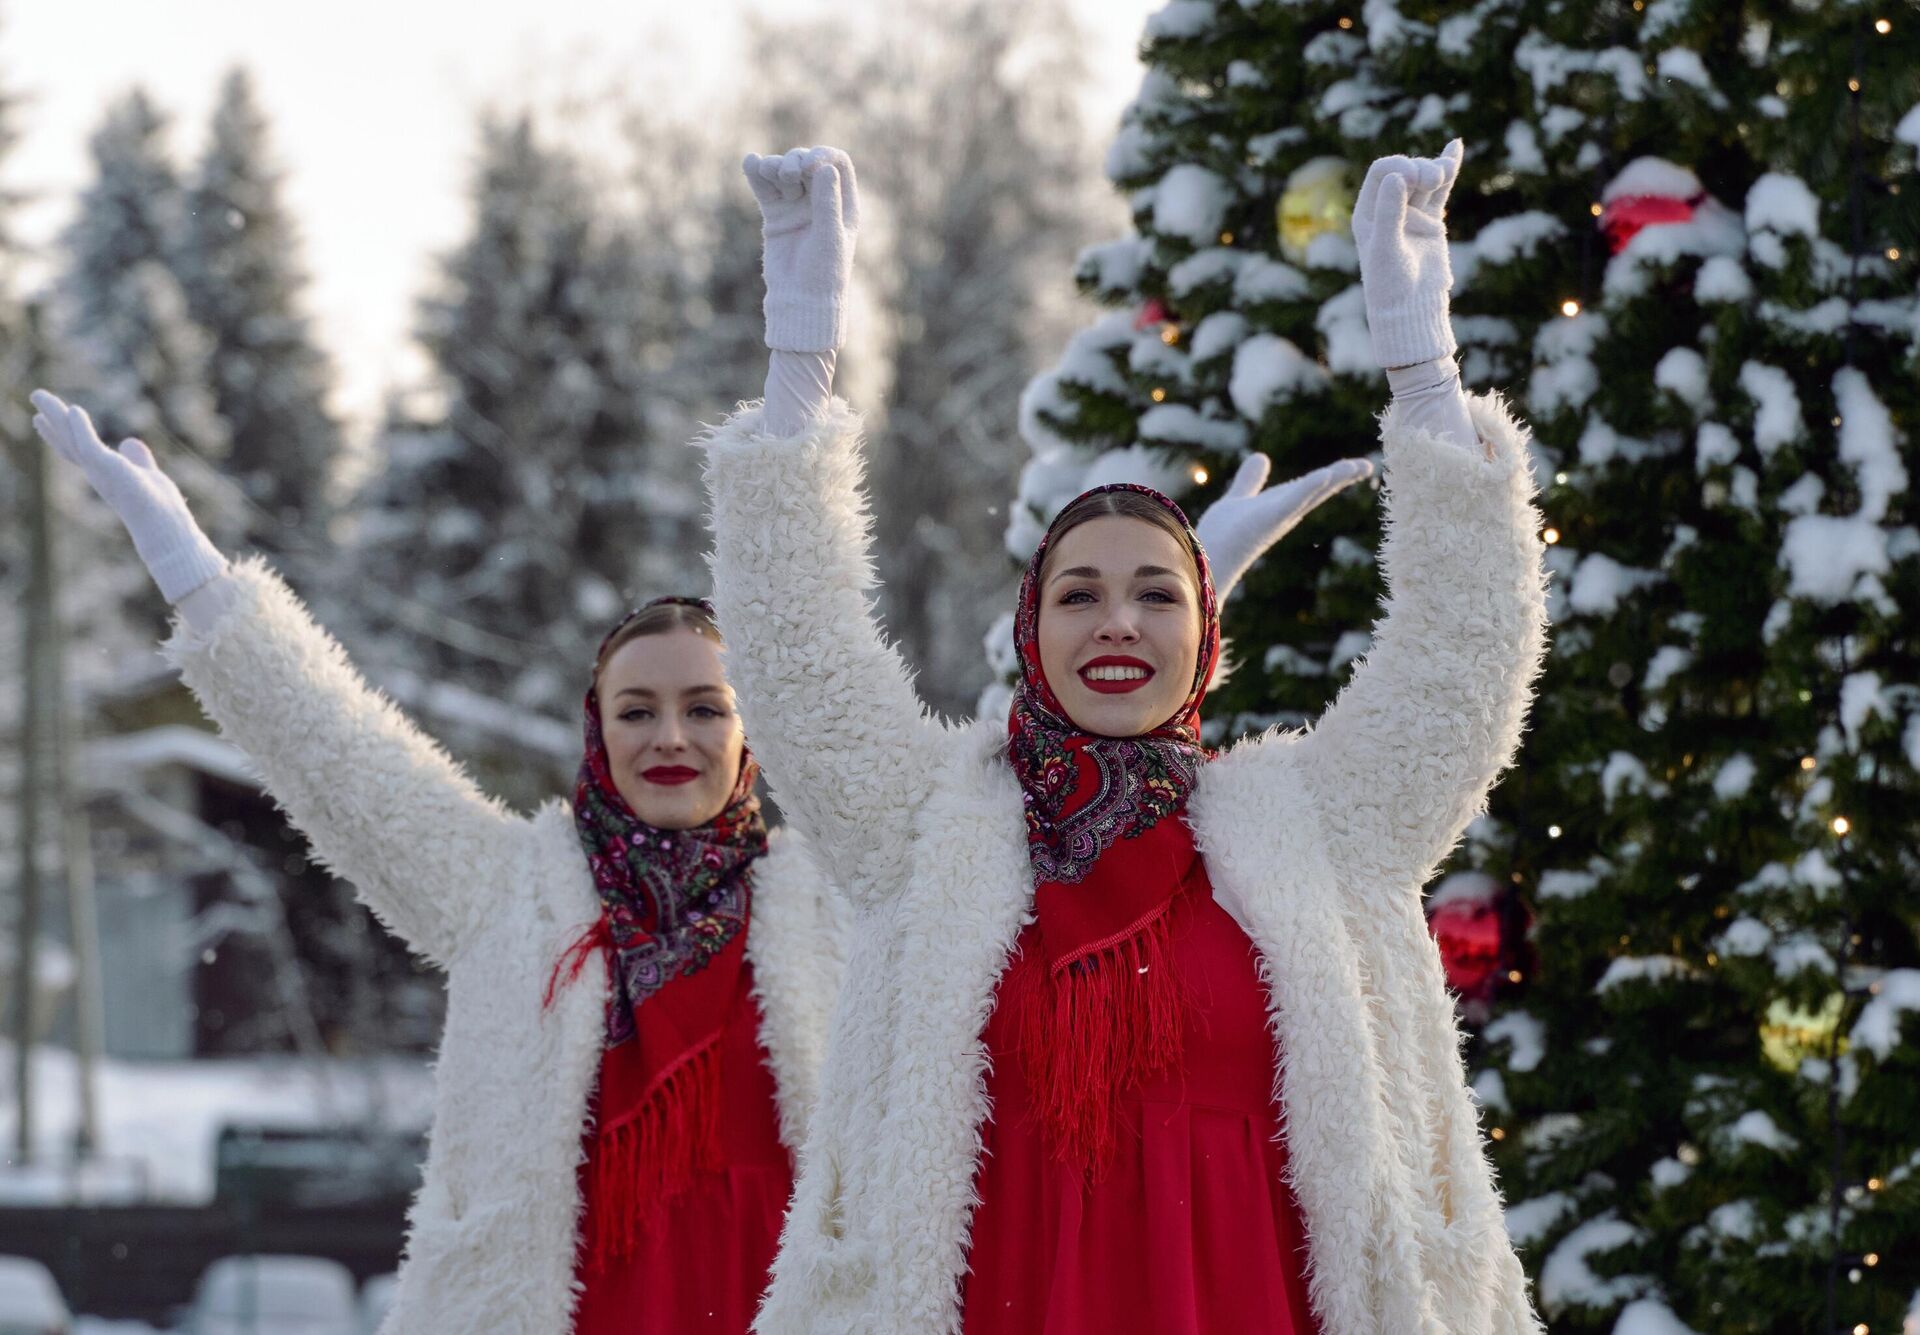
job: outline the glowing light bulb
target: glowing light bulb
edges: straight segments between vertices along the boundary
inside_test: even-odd
[[[1550,838],[1556,839],[1562,836],[1563,832],[1562,827],[1557,824],[1549,826],[1547,832]]]
[[[1901,253],[1898,247],[1889,247],[1886,252],[1886,258],[1891,261],[1897,261],[1900,257]]]
[[[1166,392],[1164,388],[1156,387],[1150,391],[1150,397],[1154,403],[1164,402],[1166,396]]]
[[[1850,92],[1857,93],[1861,90],[1861,82],[1856,78],[1850,78],[1847,85]]]
[[[1876,33],[1883,35],[1890,33],[1892,25],[1888,19],[1884,18],[1880,18],[1875,21],[1874,26]]]
[[[1560,310],[1563,315],[1569,317],[1577,316],[1581,309],[1580,304],[1576,299],[1568,298],[1561,303]]]
[[[1204,485],[1208,482],[1210,474],[1206,468],[1199,466],[1192,468],[1192,478],[1195,484],[1200,485]]]
[[[1877,1266],[1880,1258],[1877,1253],[1869,1252],[1862,1258],[1865,1265],[1869,1267]]]
[[[1803,771],[1810,771],[1816,768],[1817,762],[1814,756],[1809,755],[1801,758],[1800,767]]]
[[[1496,1127],[1491,1128],[1489,1135],[1493,1140],[1498,1141],[1504,1140],[1506,1134],[1504,1128]]]
[[[1230,231],[1223,231],[1219,237],[1219,243],[1224,246],[1228,246],[1232,244],[1234,240],[1234,233]]]
[[[1516,984],[1522,981],[1523,975],[1519,969],[1509,970],[1508,977],[1509,981]]]
[[[1161,335],[1163,342],[1170,346],[1179,343],[1180,333],[1178,327],[1171,325],[1167,325],[1162,330]]]
[[[1601,216],[1604,210],[1603,205],[1598,202],[1592,202],[1589,207],[1590,214],[1596,218]]]
[[[1872,1177],[1867,1180],[1866,1184],[1868,1191],[1877,1191],[1881,1189],[1883,1185],[1882,1179],[1876,1177]]]
[[[1847,834],[1851,828],[1849,820],[1843,816],[1836,816],[1832,822],[1832,830],[1836,835],[1843,836]]]
[[[1344,30],[1349,30],[1354,26],[1352,18],[1344,16],[1338,19],[1338,26]]]
[[[1717,967],[1718,961],[1718,957],[1716,953],[1712,952],[1708,952],[1706,959],[1707,964],[1711,967]]]
[[[1557,544],[1560,540],[1561,536],[1560,532],[1555,528],[1550,527],[1543,531],[1542,538],[1543,542],[1549,545]]]

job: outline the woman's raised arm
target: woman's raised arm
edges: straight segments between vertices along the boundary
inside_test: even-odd
[[[1369,656],[1296,753],[1319,805],[1330,853],[1352,882],[1392,893],[1419,889],[1480,809],[1496,777],[1513,759],[1545,648],[1544,554],[1524,431],[1497,396],[1465,398],[1454,370],[1444,212],[1462,158],[1457,140],[1437,159],[1384,158],[1372,165],[1353,217],[1375,354],[1395,387],[1396,401],[1384,418],[1386,511],[1382,566],[1389,592]]]
[[[900,656],[885,640],[872,615],[871,517],[864,492],[860,420],[845,404],[829,397],[833,355],[844,339],[846,296],[859,217],[853,164],[838,150],[816,149],[745,161],[745,169],[764,216],[767,339],[773,358],[765,404],[750,405],[703,439],[712,507],[714,600],[727,641],[728,669],[747,727],[781,806],[807,832],[820,860],[857,903],[870,904],[906,874],[911,822],[939,751],[943,728],[926,714]]]
[[[445,964],[486,916],[484,897],[499,883],[488,873],[503,866],[524,823],[482,793],[448,756],[357,674],[336,641],[315,624],[292,591],[258,560],[230,567],[199,528],[178,489],[137,439],[111,451],[100,441],[85,411],[41,390],[33,396],[36,429],[55,451],[79,468],[126,526],[138,552],[182,620],[165,650],[222,734],[249,755],[271,793],[328,866],[350,881],[381,920],[423,955]]]

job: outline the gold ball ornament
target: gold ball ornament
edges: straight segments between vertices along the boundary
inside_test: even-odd
[[[1790,1074],[1798,1070],[1802,1059],[1825,1058],[1835,1052],[1834,1035],[1845,1009],[1845,995],[1835,992],[1816,1008],[1798,1007],[1784,999],[1776,999],[1769,1007],[1759,1031],[1764,1055],[1776,1069]],[[1848,1045],[1844,1037],[1838,1041],[1837,1052],[1844,1053]]]
[[[1353,168],[1346,160],[1336,156],[1322,156],[1310,160],[1291,172],[1277,206],[1276,221],[1282,255],[1291,262],[1303,263],[1310,243],[1321,234],[1350,231],[1357,188]]]

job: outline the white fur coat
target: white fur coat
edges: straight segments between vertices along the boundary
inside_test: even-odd
[[[269,790],[331,868],[352,883],[385,925],[447,974],[448,1015],[436,1066],[436,1105],[424,1182],[413,1204],[397,1297],[383,1328],[389,1335],[561,1335],[571,1329],[578,1194],[576,1173],[605,1031],[606,971],[589,968],[545,1010],[542,997],[555,961],[601,910],[567,802],[556,800],[523,819],[482,794],[446,754],[358,676],[340,649],[279,579],[256,561],[232,571],[237,597],[205,632],[179,627],[166,650],[221,732],[250,756]],[[798,837],[780,830],[758,865],[748,947],[786,1144],[800,1147],[813,1103],[841,953],[834,899]]]
[[[1326,1335],[1520,1335],[1541,1329],[1510,1243],[1465,1081],[1452,1005],[1422,912],[1421,889],[1477,812],[1516,748],[1545,643],[1543,555],[1522,426],[1491,396],[1470,405],[1494,457],[1385,416],[1388,598],[1369,659],[1315,729],[1247,740],[1204,768],[1189,809],[1217,896],[1256,942],[1268,985],[1291,1170],[1310,1238],[1310,1294]],[[1019,790],[1004,756],[1003,720],[951,729],[928,717],[869,614],[872,573],[857,416],[841,405],[799,437],[769,438],[750,406],[706,441],[716,540],[715,601],[729,637],[730,675],[779,799],[856,905],[845,987],[834,1015],[820,1105],[759,1329],[764,1335],[956,1335],[986,1100],[983,1025],[1033,894]]]

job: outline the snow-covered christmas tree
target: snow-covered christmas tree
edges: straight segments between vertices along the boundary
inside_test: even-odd
[[[281,196],[282,175],[272,156],[268,124],[246,72],[236,69],[224,79],[206,145],[186,187],[184,225],[175,263],[192,316],[210,340],[208,366],[214,403],[230,434],[230,449],[223,471],[242,489],[248,504],[244,533],[247,545],[275,553],[323,542],[334,470],[341,447],[340,429],[325,402],[332,373],[299,306],[307,278],[298,265],[299,231]]]
[[[1538,149],[1513,166],[1541,252],[1602,242],[1594,262],[1563,271],[1517,254],[1501,287],[1559,300],[1563,315],[1536,326],[1525,404],[1540,443],[1555,569],[1555,652],[1520,769],[1474,855],[1485,873],[1533,901],[1538,961],[1486,1031],[1495,1064],[1478,1081],[1500,1144],[1513,1228],[1538,1268],[1541,1305],[1560,1330],[1897,1331],[1920,1280],[1920,850],[1920,529],[1911,491],[1919,411],[1914,248],[1920,241],[1920,20],[1909,7],[1705,4],[1668,1],[1519,34],[1511,58],[1527,76],[1508,141]]]
[[[1920,22],[1906,6],[1645,0],[1597,5],[1175,0],[1148,21],[1145,79],[1106,164],[1132,204],[1137,234],[1083,254],[1082,284],[1116,308],[1027,389],[1022,427],[1032,449],[1007,544],[1022,559],[1057,506],[1086,486],[1123,476],[1167,486],[1198,511],[1247,450],[1267,451],[1284,477],[1371,447],[1386,388],[1369,358],[1349,225],[1353,189],[1370,158],[1466,140],[1466,168],[1450,204],[1457,330],[1468,384],[1508,391],[1532,423],[1554,564],[1555,650],[1524,756],[1429,904],[1468,1018],[1492,1021],[1471,1053],[1522,1248],[1556,1331],[1897,1331],[1920,1280],[1920,889],[1920,538],[1908,486],[1916,459],[1915,252],[1920,245]],[[1255,570],[1224,616],[1241,667],[1217,699],[1216,734],[1311,718],[1342,683],[1377,609],[1375,509],[1363,492],[1333,501]]]

